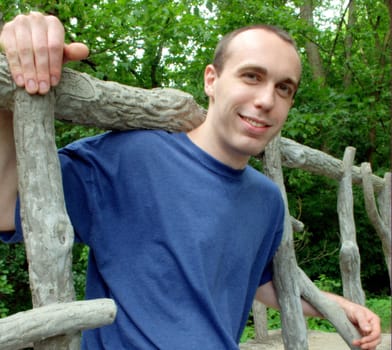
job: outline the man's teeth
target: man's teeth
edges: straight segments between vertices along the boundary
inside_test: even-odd
[[[243,119],[253,126],[258,127],[263,127],[268,126],[265,123],[259,122],[253,119],[247,118],[248,117],[243,117]]]

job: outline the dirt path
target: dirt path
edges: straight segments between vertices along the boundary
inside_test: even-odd
[[[350,349],[347,345],[342,339],[339,334],[335,333],[330,333],[313,331],[309,331],[308,336],[309,346],[309,350],[346,350]],[[245,344],[241,344],[240,349],[243,350],[284,350],[281,336],[279,331],[270,331],[268,339],[262,344],[257,344],[253,342],[249,342]],[[391,334],[383,334],[382,342],[377,348],[377,350],[391,350]]]

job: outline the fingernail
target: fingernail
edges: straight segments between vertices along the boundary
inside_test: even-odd
[[[58,84],[58,80],[55,76],[51,76],[51,84],[52,86],[56,86]]]
[[[39,92],[42,93],[46,93],[49,89],[48,84],[45,82],[40,82],[39,85]]]
[[[15,82],[17,86],[23,86],[24,84],[24,80],[22,76],[21,75],[17,75],[15,78]]]
[[[28,91],[35,91],[37,90],[37,86],[34,80],[30,79],[27,81],[27,85],[26,87]]]

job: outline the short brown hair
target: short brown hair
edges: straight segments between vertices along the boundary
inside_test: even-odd
[[[260,24],[251,25],[239,28],[223,36],[216,48],[213,61],[213,64],[218,74],[218,75],[223,71],[224,65],[227,59],[228,53],[228,47],[231,41],[238,35],[243,32],[250,30],[259,29],[267,31],[274,33],[283,40],[291,44],[295,49],[298,52],[296,44],[293,38],[287,32],[280,28],[272,25]]]

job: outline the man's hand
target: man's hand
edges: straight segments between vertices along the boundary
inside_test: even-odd
[[[60,21],[54,16],[46,16],[37,12],[33,12],[28,15],[20,15],[10,22],[5,24],[0,35],[0,46],[5,53],[8,60],[11,73],[16,85],[20,87],[25,87],[26,91],[31,94],[39,93],[44,94],[48,92],[51,86],[56,86],[59,82],[63,63],[72,60],[80,60],[86,58],[89,52],[86,45],[79,43],[73,43],[68,45],[64,43],[64,28]]]
[[[379,317],[367,308],[361,305],[354,303],[343,297],[332,293],[324,292],[325,296],[340,305],[353,325],[357,328],[362,337],[362,338],[353,341],[353,345],[362,348],[360,349],[376,350],[376,346],[381,343],[381,329]],[[267,306],[279,309],[279,306],[275,289],[272,282],[269,282],[259,287],[256,293],[256,299]],[[318,317],[323,317],[314,307],[304,300],[302,300],[302,305],[305,316]]]
[[[335,301],[342,307],[346,314],[348,318],[357,329],[362,336],[362,338],[353,341],[353,345],[360,347],[361,349],[376,350],[376,346],[381,343],[381,327],[380,318],[369,309],[361,305],[352,302],[340,296],[330,293],[325,293],[327,297]]]
[[[362,338],[354,341],[352,345],[358,346],[363,349],[375,350],[377,345],[381,343],[381,335],[380,320],[378,316],[368,309],[360,305],[354,304],[350,311],[346,311],[347,315],[351,322],[355,325],[362,336]]]

